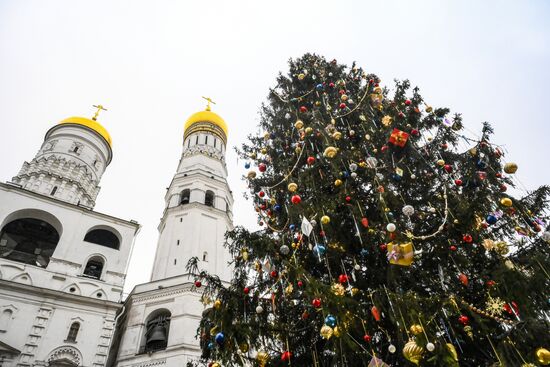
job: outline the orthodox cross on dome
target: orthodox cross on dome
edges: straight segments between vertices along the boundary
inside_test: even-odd
[[[205,96],[201,97],[206,100],[208,104],[207,103],[206,111],[211,111],[211,109],[210,104],[213,103],[211,104],[216,104],[211,98],[207,97],[203,97]]]
[[[102,105],[98,104],[99,105],[93,105],[93,107],[97,108],[97,112],[96,110],[94,117],[92,119],[93,121],[97,121],[97,118],[101,110],[106,111],[108,111]]]

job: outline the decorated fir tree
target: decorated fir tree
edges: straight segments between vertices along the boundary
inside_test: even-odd
[[[238,151],[249,171],[245,177],[263,230],[254,233],[239,227],[227,235],[227,245],[233,256],[234,277],[227,285],[214,276],[200,271],[192,261],[188,268],[196,274],[207,307],[201,323],[200,336],[207,366],[534,366],[550,364],[550,297],[550,232],[545,221],[550,190],[547,186],[514,198],[509,192],[514,186],[517,165],[504,160],[502,149],[490,141],[492,128],[485,122],[478,137],[464,135],[461,115],[451,116],[448,109],[430,107],[416,88],[411,89],[408,81],[397,81],[391,93],[377,77],[354,65],[348,67],[312,54],[290,61],[288,75],[280,75],[261,111],[261,135],[251,137]]]

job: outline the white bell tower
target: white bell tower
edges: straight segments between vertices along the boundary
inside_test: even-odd
[[[232,218],[233,197],[228,185],[225,158],[228,131],[226,123],[220,116],[210,110],[211,99],[208,103],[206,110],[195,113],[187,121],[184,128],[183,151],[175,174],[165,196],[165,207],[159,226],[159,239],[150,283],[135,286],[125,303],[125,313],[121,314],[113,347],[110,364],[117,367],[142,366],[184,367],[189,362],[198,360],[201,353],[199,341],[195,336],[205,307],[201,301],[201,292],[195,288],[195,279],[187,274],[186,265],[191,258],[198,258],[198,267],[218,276],[228,282],[231,276],[230,254],[224,246],[226,231],[233,229]]]

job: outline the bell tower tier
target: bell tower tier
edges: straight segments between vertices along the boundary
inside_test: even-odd
[[[230,253],[224,246],[226,231],[233,229],[232,216],[233,197],[227,182],[227,171],[225,161],[227,138],[227,126],[222,118],[211,111],[209,105],[206,110],[193,114],[185,124],[182,154],[175,174],[165,195],[165,208],[158,228],[159,238],[150,282],[138,285],[132,290],[125,303],[126,313],[121,315],[111,360],[114,367],[162,366],[169,367],[182,367],[199,360],[201,352],[196,334],[205,305],[201,301],[201,293],[196,288],[195,279],[189,275],[186,266],[190,259],[198,258],[198,268],[219,276],[222,281],[229,281],[231,276]]]
[[[112,158],[111,139],[106,129],[96,121],[97,112],[95,118],[91,119],[80,117],[71,117],[62,121],[47,132],[41,148],[33,159],[29,162],[25,162],[17,175],[11,181],[27,190],[31,191],[73,204],[80,205],[92,209],[95,205],[95,201],[100,190],[99,182],[105,170]]]

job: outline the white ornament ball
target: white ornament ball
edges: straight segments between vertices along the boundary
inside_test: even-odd
[[[411,176],[411,179],[415,180],[413,179],[416,179],[416,175],[415,174],[411,174],[410,178]]]
[[[256,313],[259,314],[263,313],[264,310],[262,306],[257,306],[256,309]]]
[[[435,346],[434,344],[430,342],[431,343],[427,343],[426,345],[426,349],[431,352],[435,350]]]
[[[280,253],[284,255],[288,255],[290,251],[290,250],[289,246],[285,245],[282,245],[280,248]]]
[[[392,354],[396,352],[396,348],[395,345],[391,344],[390,344],[388,348],[388,351]]]
[[[291,118],[291,114],[290,113],[286,113],[285,116],[285,117],[287,120]]]
[[[386,227],[387,231],[390,232],[394,232],[396,229],[396,225],[393,223],[389,223]]]
[[[410,205],[405,205],[402,209],[402,213],[407,216],[410,216],[414,214],[414,207]]]
[[[313,227],[315,227],[317,224],[316,220],[311,220],[310,222]]]
[[[436,213],[436,209],[432,207],[430,209],[429,207],[429,212],[432,213]]]
[[[355,270],[358,271],[361,269],[360,265],[359,264],[355,264],[354,267]]]
[[[542,235],[542,239],[545,241],[550,243],[550,231],[545,231]]]
[[[355,172],[356,171],[358,167],[356,163],[351,163],[353,164],[350,164],[349,168],[351,172]]]
[[[352,172],[350,176],[354,179],[357,177],[357,173],[356,172]]]

